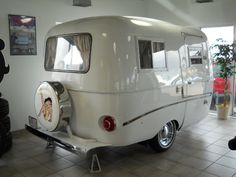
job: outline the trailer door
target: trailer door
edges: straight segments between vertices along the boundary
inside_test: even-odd
[[[206,114],[207,108],[207,103],[208,103],[205,99],[208,93],[206,93],[206,82],[208,82],[208,76],[207,78],[209,68],[207,67],[209,66],[207,58],[207,53],[205,47],[205,42],[203,42],[203,36],[190,35],[183,32],[184,42],[185,44],[181,51],[182,56],[181,58],[182,62],[182,66],[181,71],[182,69],[183,89],[183,97],[186,101],[186,105],[185,120],[184,125],[192,124],[191,123],[197,121],[203,118]]]

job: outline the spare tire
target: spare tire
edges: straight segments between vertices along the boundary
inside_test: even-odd
[[[52,82],[44,81],[38,88],[35,95],[35,108],[39,123],[41,124],[43,128],[49,131],[56,131],[62,127],[70,117],[71,115],[71,103],[69,95],[64,85],[59,82]]]
[[[3,117],[4,117],[9,114],[9,104],[7,100],[2,98],[0,98],[0,120],[2,116]]]

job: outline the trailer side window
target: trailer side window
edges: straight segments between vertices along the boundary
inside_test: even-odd
[[[140,64],[141,68],[144,69],[153,68],[152,57],[152,52],[151,41],[145,40],[139,40],[138,42],[139,48]]]
[[[202,52],[202,46],[200,45],[195,45],[197,46],[191,45],[193,46],[189,46],[188,49],[190,61],[190,65],[201,64],[202,64],[202,55],[203,57]]]
[[[141,69],[150,69],[154,68],[158,69],[162,69],[167,67],[165,53],[165,44],[162,42],[153,42],[150,40],[138,40],[139,53],[140,65]]]
[[[92,41],[91,35],[87,34],[68,34],[70,35],[65,35],[52,37],[48,38],[46,43],[45,70],[51,71],[72,72],[82,72],[84,73],[88,71],[90,63],[90,57]]]

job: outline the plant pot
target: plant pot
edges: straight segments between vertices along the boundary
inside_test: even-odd
[[[229,110],[230,106],[229,105],[225,105],[221,104],[222,105],[216,105],[217,113],[217,117],[218,119],[227,120],[228,118]]]

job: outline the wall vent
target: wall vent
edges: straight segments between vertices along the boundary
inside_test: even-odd
[[[91,6],[91,0],[73,0],[73,6],[77,6],[86,7]]]
[[[213,2],[213,0],[196,0],[196,3],[206,3]]]

